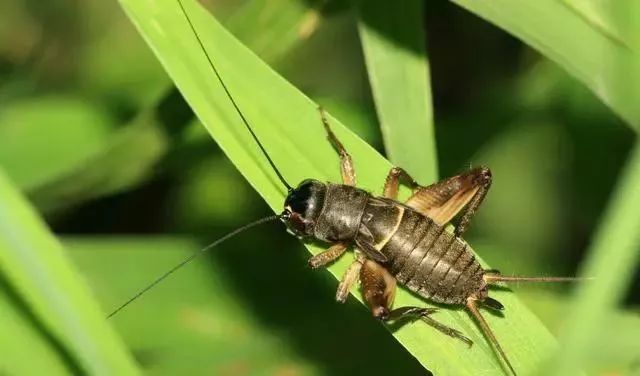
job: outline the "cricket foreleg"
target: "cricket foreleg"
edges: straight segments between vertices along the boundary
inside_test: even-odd
[[[383,192],[384,197],[389,198],[396,200],[397,198],[400,181],[403,180],[407,183],[412,190],[419,187],[418,183],[403,169],[399,167],[393,167],[389,172],[386,178],[384,187]]]
[[[329,124],[324,108],[320,107],[318,109],[320,113],[321,119],[327,133],[327,137],[334,148],[338,151],[341,163],[341,171],[343,182],[344,184],[354,186],[356,185],[356,177],[354,165],[351,157],[342,144],[331,130]]]
[[[471,346],[473,342],[457,330],[449,327],[431,318],[430,315],[437,312],[437,308],[403,307],[391,310],[396,290],[396,280],[384,267],[371,260],[366,260],[361,268],[360,277],[363,295],[365,301],[369,307],[373,316],[385,322],[401,320],[405,318],[417,319],[421,320],[443,333],[447,335],[460,340]]]
[[[345,253],[347,248],[347,244],[343,243],[337,243],[332,245],[329,249],[310,258],[308,261],[309,266],[314,269],[324,266],[336,260]]]

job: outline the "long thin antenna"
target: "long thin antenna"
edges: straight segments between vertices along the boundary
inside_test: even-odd
[[[212,60],[205,47],[189,16],[188,15],[181,0],[177,0],[183,13],[193,32],[212,69],[237,112],[248,130],[249,131],[278,177],[280,181],[284,184],[289,192],[293,189],[284,178],[270,157],[250,126],[249,123],[241,111],[223,80]]]
[[[263,218],[262,218],[236,229],[235,230],[220,238],[198,251],[194,253],[184,260],[157,278],[108,315],[107,318],[110,318],[115,315],[131,303],[136,300],[159,283],[176,271],[207,251],[238,234],[248,229],[261,224],[272,221],[277,220],[282,218],[282,215],[275,215]]]
[[[469,311],[474,317],[480,326],[483,332],[498,352],[503,360],[506,364],[513,375],[517,375],[512,365],[508,359],[505,353],[491,329],[486,321],[482,315],[479,311],[477,307],[477,300],[473,298],[469,298],[466,305]]]

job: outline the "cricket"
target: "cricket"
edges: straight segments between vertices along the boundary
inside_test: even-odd
[[[281,182],[288,192],[280,214],[260,219],[237,229],[217,240],[166,272],[107,316],[112,317],[170,275],[206,251],[254,226],[279,220],[285,224],[288,231],[303,241],[312,240],[328,244],[328,249],[310,258],[308,264],[314,270],[328,265],[344,255],[348,249],[354,249],[354,259],[343,276],[336,291],[336,300],[344,303],[355,284],[360,283],[363,298],[375,319],[385,322],[404,320],[420,320],[445,335],[471,346],[473,342],[460,331],[442,324],[432,316],[440,309],[414,306],[393,307],[394,297],[399,285],[419,295],[426,301],[465,308],[496,352],[505,370],[515,375],[516,371],[509,360],[508,356],[481,313],[480,308],[503,310],[504,306],[490,295],[490,287],[506,282],[563,282],[579,280],[573,277],[539,277],[502,275],[499,271],[484,269],[463,237],[493,183],[490,168],[478,167],[429,185],[420,185],[402,167],[392,167],[382,185],[382,195],[378,196],[357,186],[356,168],[348,151],[332,131],[323,109],[319,107],[318,126],[324,126],[328,141],[339,155],[342,181],[337,183],[306,179],[293,187],[282,175],[246,119],[216,67],[214,60],[207,52],[181,1],[177,0],[216,77],[245,127]],[[409,199],[403,202],[398,201],[398,191],[401,184],[407,185],[412,191]],[[457,218],[453,232],[446,228]]]

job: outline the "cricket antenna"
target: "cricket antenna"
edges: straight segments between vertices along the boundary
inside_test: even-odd
[[[208,61],[211,68],[221,84],[225,92],[248,130],[266,158],[279,179],[287,189],[288,191],[292,191],[293,189],[284,178],[255,134],[250,125],[238,106],[212,60],[191,20],[187,13],[181,0],[177,0],[182,12],[186,19]]]
[[[283,214],[265,217],[240,227],[227,234],[211,243],[205,247],[194,253],[166,272],[157,278],[108,315],[107,318],[111,318],[127,306],[147,292],[173,273],[187,264],[202,254],[240,233],[248,229],[264,223],[284,218],[287,214]]]

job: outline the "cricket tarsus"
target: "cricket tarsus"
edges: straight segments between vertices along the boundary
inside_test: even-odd
[[[197,31],[184,7],[184,6],[181,0],[177,0],[182,12],[195,36],[212,70],[219,81],[230,101],[246,127],[250,133],[279,179],[287,189],[289,192],[293,190],[292,186],[286,181],[259,140],[231,94],[230,91],[219,73],[204,45]]]
[[[248,229],[264,223],[276,220],[281,220],[284,215],[272,215],[274,216],[265,217],[238,228],[220,238],[194,253],[166,272],[157,278],[152,282],[133,296],[107,316],[107,318],[111,318],[127,306],[139,298],[173,273],[187,264],[202,254],[238,234]]]

